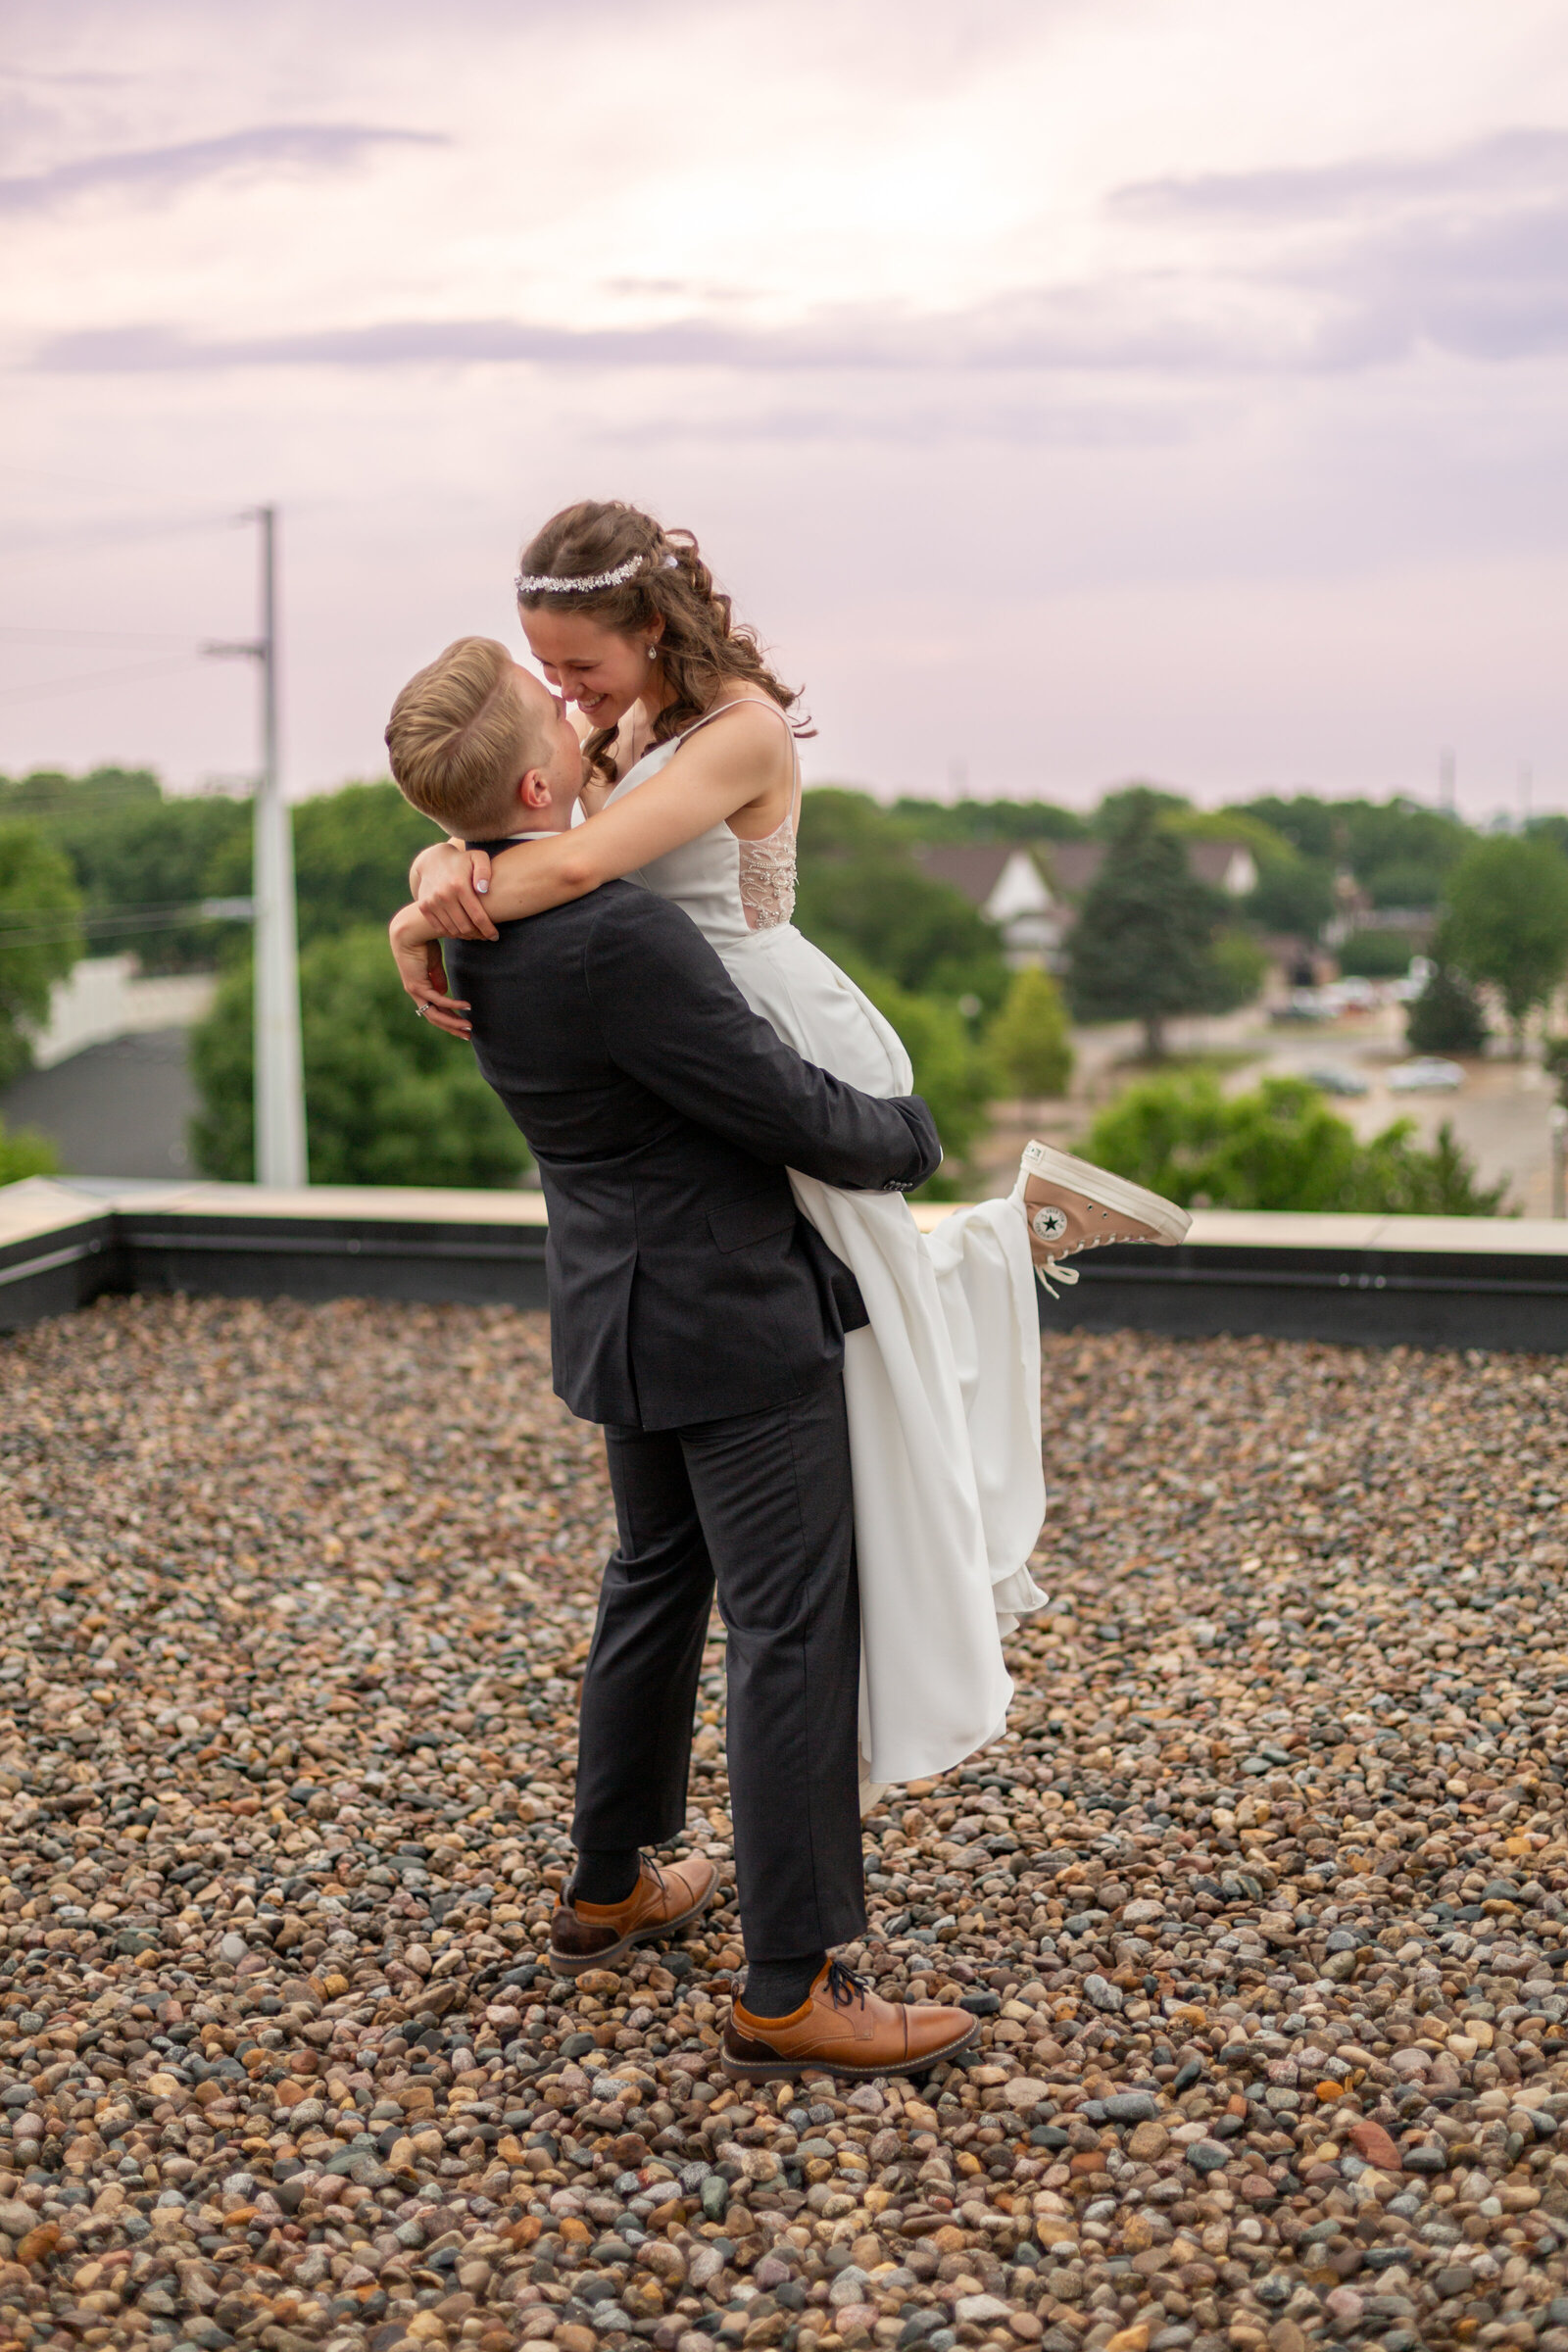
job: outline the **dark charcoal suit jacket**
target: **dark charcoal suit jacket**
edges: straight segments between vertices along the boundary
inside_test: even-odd
[[[549,1209],[548,1266],[556,1392],[579,1417],[654,1431],[760,1411],[804,1393],[842,1360],[843,1333],[867,1321],[854,1277],[796,1209],[786,1166],[849,1190],[911,1190],[942,1160],[933,1121],[919,1098],[873,1100],[799,1057],[748,1004],[687,915],[644,887],[617,881],[552,912],[503,926],[497,943],[447,942],[452,991],[469,1002],[478,1065],[525,1136],[538,1163]]]

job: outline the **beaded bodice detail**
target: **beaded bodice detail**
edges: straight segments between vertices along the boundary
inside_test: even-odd
[[[740,893],[747,925],[754,932],[789,923],[795,909],[797,877],[797,848],[792,812],[772,834],[758,841],[738,840]]]

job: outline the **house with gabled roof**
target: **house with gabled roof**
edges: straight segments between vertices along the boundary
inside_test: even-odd
[[[1020,844],[948,844],[915,849],[914,856],[927,876],[956,889],[1003,934],[1004,959],[1014,968],[1034,963],[1059,969],[1080,900],[1094,881],[1105,854],[1103,842],[1084,841]],[[1250,849],[1244,843],[1196,837],[1186,840],[1190,868],[1199,878],[1233,899],[1245,898],[1257,886],[1258,874]]]

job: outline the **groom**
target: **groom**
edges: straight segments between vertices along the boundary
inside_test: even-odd
[[[572,1882],[551,1925],[551,1959],[564,1974],[609,1965],[697,1917],[712,1896],[717,1874],[701,1856],[662,1869],[641,1852],[681,1836],[698,1678],[714,1588],[728,1634],[728,1756],[739,1905],[750,1968],[725,2034],[722,2064],[734,2077],[788,2077],[809,2066],[855,2077],[928,2067],[974,2036],[965,2011],[884,2002],[827,1956],[865,1927],[858,1777],[859,1631],[842,1337],[868,1320],[854,1276],[797,1210],[786,1168],[849,1189],[911,1190],[941,1163],[940,1144],[923,1102],[871,1100],[802,1059],[747,1004],[688,916],[647,889],[615,881],[546,914],[502,926],[496,942],[453,942],[452,986],[466,1003],[479,1065],[534,1151],[549,1207],[548,1262],[555,1387],[573,1412],[603,1424],[620,1541],[607,1568],[582,1691]],[[560,704],[492,640],[463,639],[402,690],[386,732],[393,771],[407,799],[476,847],[557,834],[569,826],[581,780],[580,747]]]

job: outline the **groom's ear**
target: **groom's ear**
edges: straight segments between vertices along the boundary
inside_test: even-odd
[[[517,799],[524,808],[531,811],[544,809],[553,806],[554,796],[549,782],[544,772],[538,769],[525,771],[516,788]]]

